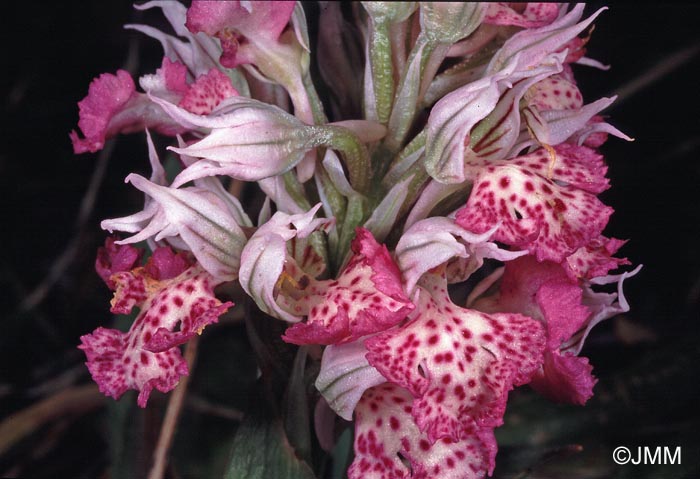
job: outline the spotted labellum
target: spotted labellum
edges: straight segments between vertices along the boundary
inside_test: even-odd
[[[134,389],[139,407],[153,407],[152,392],[170,393],[193,368],[182,351],[203,333],[208,337],[229,333],[214,323],[244,324],[258,370],[244,372],[257,377],[265,396],[238,429],[228,474],[232,478],[246,467],[259,467],[270,477],[313,478],[323,453],[346,465],[348,478],[477,479],[493,474],[497,457],[496,429],[503,426],[510,391],[527,385],[552,401],[584,405],[595,393],[594,365],[585,357],[584,344],[596,323],[629,309],[622,283],[640,270],[615,271],[632,263],[616,254],[626,241],[604,235],[613,210],[598,196],[611,187],[601,147],[610,137],[631,140],[600,115],[616,98],[585,99],[575,80],[578,69],[604,66],[584,55],[596,19],[605,9],[587,14],[584,5],[546,3],[366,2],[344,6],[323,1],[318,8],[298,2],[194,1],[188,8],[174,1],[150,1],[135,8],[162,12],[169,25],[165,32],[145,24],[126,26],[159,41],[164,50],[159,69],[137,76],[124,70],[98,75],[80,102],[78,128],[69,135],[76,153],[95,153],[123,133],[144,133],[149,160],[124,180],[145,195],[142,211],[102,221],[101,228],[124,236],[109,236],[97,253],[96,272],[114,293],[111,312],[134,317],[126,331],[104,326],[80,337],[87,367],[102,393],[115,399]],[[343,442],[341,432],[352,423],[354,443]],[[204,352],[225,342],[202,341]],[[267,439],[252,451],[261,433]],[[261,407],[270,417],[260,422]],[[150,178],[139,174],[150,165]]]

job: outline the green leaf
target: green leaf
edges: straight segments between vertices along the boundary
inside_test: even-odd
[[[150,448],[146,446],[144,438],[146,415],[146,411],[136,406],[136,391],[128,391],[117,401],[107,400],[107,420],[109,428],[110,470],[110,477],[114,479],[128,479],[134,477],[141,477],[146,474],[151,452]],[[130,315],[116,315],[113,319],[113,327],[123,332],[127,332],[138,314],[135,309]]]
[[[298,349],[285,397],[284,406],[284,423],[286,432],[290,442],[297,454],[305,460],[310,462],[311,456],[311,440],[309,407],[305,379],[305,370],[307,354],[307,347],[303,346]]]
[[[331,479],[343,479],[347,478],[347,471],[354,457],[353,452],[353,442],[354,434],[353,427],[347,427],[340,435],[332,452],[332,466]]]
[[[276,418],[249,416],[241,425],[234,439],[231,458],[224,479],[266,479],[273,478],[296,479],[315,479],[315,475],[308,464],[297,458],[285,434],[281,420]]]
[[[110,477],[114,479],[127,479],[135,477],[143,477],[146,473],[150,458],[150,448],[145,447],[144,441],[145,419],[145,411],[136,406],[136,392],[128,391],[117,401],[107,401],[107,415],[110,436],[109,445],[111,462],[110,467]]]
[[[271,317],[260,311],[251,299],[247,297],[245,320],[246,330],[250,344],[254,352],[263,381],[266,381],[275,393],[281,395],[285,389],[290,376],[291,370],[297,347],[284,342],[281,337],[287,327],[287,323]]]

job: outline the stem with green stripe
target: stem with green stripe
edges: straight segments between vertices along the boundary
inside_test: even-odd
[[[386,126],[390,116],[394,92],[393,68],[392,59],[392,49],[389,37],[389,30],[390,22],[385,18],[379,18],[372,21],[372,27],[370,33],[369,54],[370,52],[370,66],[372,75],[375,101],[375,107],[378,121]]]

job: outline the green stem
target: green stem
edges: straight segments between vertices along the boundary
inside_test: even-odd
[[[401,177],[406,177],[405,172],[416,164],[414,163],[408,167],[398,170],[394,170],[398,165],[408,157],[412,155],[425,146],[427,135],[424,129],[418,134],[417,134],[401,152],[395,157],[393,162],[389,166],[388,171],[382,180],[382,184],[388,187],[400,181]]]
[[[370,35],[370,65],[372,74],[375,100],[375,107],[378,121],[386,126],[389,119],[394,92],[393,68],[392,59],[392,48],[389,39],[389,22],[385,20],[372,22],[372,29]]]
[[[303,185],[299,181],[296,175],[291,171],[287,171],[283,176],[285,187],[296,204],[306,211],[308,211],[311,207],[307,199]]]
[[[325,146],[339,151],[347,169],[349,174],[351,184],[355,190],[361,193],[366,193],[369,185],[370,175],[370,167],[369,154],[366,146],[349,130],[342,127],[331,125],[324,125],[319,135],[317,135],[318,146]]]
[[[336,270],[339,270],[342,266],[350,249],[350,244],[355,235],[355,228],[364,222],[365,216],[365,199],[358,194],[349,198],[347,208],[342,225],[340,229],[340,233],[338,249],[335,259]]]
[[[423,35],[419,35],[415,45],[412,50],[395,95],[394,104],[388,124],[389,129],[385,143],[390,152],[395,153],[400,149],[413,122],[417,111],[423,73],[427,62],[432,53],[438,45]]]
[[[417,162],[403,175],[402,179],[407,178],[413,174],[413,178],[410,182],[407,188],[408,190],[406,197],[397,217],[401,217],[409,211],[415,202],[426,183],[430,178],[422,164],[422,162]]]
[[[317,124],[324,124],[328,122],[323,106],[309,73],[308,72],[302,76],[302,84],[306,93],[307,98],[314,121]]]

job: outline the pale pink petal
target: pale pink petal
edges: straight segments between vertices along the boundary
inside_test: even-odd
[[[570,12],[551,23],[542,27],[527,29],[517,33],[508,39],[498,52],[492,58],[485,73],[492,74],[504,68],[510,64],[514,64],[516,74],[509,77],[514,80],[532,68],[539,66],[548,55],[559,51],[570,41],[589,26],[606,7],[600,9],[585,20],[578,23],[584,11],[584,4],[577,4]]]
[[[281,109],[249,98],[234,96],[221,103],[215,114],[206,116],[197,115],[166,101],[153,96],[152,101],[161,106],[171,119],[186,129],[211,128],[211,132],[201,140],[184,148],[168,147],[179,154],[202,159],[182,171],[173,182],[173,186],[180,186],[190,181],[208,176],[225,175],[248,181],[256,181],[283,173],[290,170],[303,160],[306,153],[323,141],[319,132]]]
[[[494,109],[500,96],[498,81],[509,74],[511,70],[502,72],[499,76],[486,77],[459,88],[446,95],[433,106],[426,127],[425,167],[429,175],[443,183],[461,183],[465,178],[464,173],[463,160],[465,148],[471,129]]]
[[[408,324],[370,338],[366,341],[368,362],[378,369],[387,379],[408,389],[416,398],[412,406],[412,413],[421,431],[425,432],[432,442],[444,436],[457,440],[466,437],[475,424],[493,426],[501,425],[508,393],[514,386],[527,383],[541,363],[545,340],[542,326],[536,320],[517,314],[498,313],[490,315],[477,311],[460,308],[452,303],[447,294],[445,276],[426,275],[422,281],[415,313]]]
[[[322,356],[321,369],[315,382],[315,386],[324,398],[330,408],[342,418],[351,421],[356,405],[366,390],[370,388],[386,382],[385,378],[373,367],[368,363],[366,358],[367,350],[362,339],[354,342],[326,347]]]
[[[258,228],[251,238],[247,242],[241,254],[241,263],[239,273],[239,280],[242,287],[251,297],[262,311],[266,313],[289,322],[299,322],[301,317],[289,312],[280,306],[277,301],[278,289],[278,283],[287,263],[296,267],[294,260],[289,257],[287,251],[287,242],[297,237],[303,238],[317,230],[329,230],[334,224],[334,220],[323,218],[313,218],[321,206],[320,202],[310,210],[304,213],[291,215],[278,211],[264,224]],[[288,278],[294,279],[296,275],[292,273]]]
[[[202,266],[217,278],[231,280],[237,277],[241,251],[246,240],[245,234],[231,213],[224,199],[217,196],[215,192],[196,187],[192,187],[179,189],[157,185],[139,175],[131,174],[126,180],[148,195],[153,201],[141,212],[131,217],[102,221],[102,227],[106,229],[121,229],[122,222],[129,227],[133,223],[141,228],[137,234],[119,242],[119,244],[129,244],[153,238],[157,241],[162,239],[174,237],[175,241],[181,241],[194,255]],[[144,223],[135,222],[140,214],[144,214]]]
[[[348,471],[348,479],[425,479],[429,478],[452,479],[473,479],[482,478],[493,471],[497,447],[493,432],[490,428],[472,427],[462,440],[458,441],[446,438],[431,442],[419,429],[411,416],[411,402],[413,398],[409,392],[396,385],[389,383],[367,390],[356,410],[355,439],[355,458]],[[404,463],[402,459],[406,460],[410,466]]]
[[[401,237],[396,247],[396,258],[406,283],[406,290],[411,294],[422,275],[434,268],[453,260],[464,259],[459,268],[461,272],[455,282],[466,280],[471,273],[481,267],[485,258],[493,258],[502,261],[511,260],[527,253],[502,250],[494,243],[489,240],[495,231],[496,227],[482,234],[475,234],[465,230],[454,223],[453,219],[442,217],[432,217],[418,222],[411,226]]]
[[[195,77],[202,75],[219,66],[217,61],[221,51],[218,41],[204,34],[192,34],[185,26],[187,8],[179,2],[168,0],[153,0],[133,7],[138,10],[147,10],[159,7],[177,36],[170,35],[148,25],[132,24],[126,24],[125,28],[139,31],[159,41],[163,47],[164,53],[169,59],[176,60],[185,65],[191,74]],[[178,38],[183,36],[185,40]]]
[[[589,123],[593,117],[613,103],[617,97],[603,98],[577,109],[557,110],[548,110],[540,112],[540,116],[542,120],[542,124],[528,122],[534,136],[542,143],[550,145],[556,145],[568,140],[577,138],[589,129]],[[610,132],[629,141],[633,139],[616,130]],[[582,143],[581,140],[576,143]]]
[[[583,127],[578,130],[575,134],[570,137],[568,141],[575,144],[582,144],[591,148],[598,148],[605,143],[610,135],[629,141],[635,141],[633,139],[605,121],[603,116],[597,115],[593,115]]]
[[[538,82],[531,87],[526,94],[525,98],[528,104],[536,106],[540,111],[551,110],[574,109],[580,109],[583,105],[583,98],[576,84],[565,79],[560,75],[554,75]]]
[[[128,389],[139,390],[138,405],[144,408],[151,392],[154,387],[162,392],[168,392],[176,386],[181,376],[188,374],[188,368],[177,346],[184,343],[211,323],[218,321],[218,317],[234,304],[230,302],[222,303],[213,296],[213,288],[217,283],[211,276],[197,267],[192,267],[175,278],[159,281],[149,277],[141,267],[131,272],[116,273],[113,277],[117,285],[112,312],[128,313],[132,307],[139,307],[141,311],[127,333],[100,327],[91,334],[82,336],[80,348],[86,352],[88,369],[104,394],[117,399]]]
[[[590,279],[584,286],[582,303],[592,312],[583,328],[579,331],[568,341],[562,347],[562,352],[571,352],[574,354],[579,354],[589,333],[598,323],[622,313],[628,312],[630,307],[625,297],[623,289],[624,282],[627,278],[635,276],[641,269],[643,265],[639,265],[634,270],[625,272],[620,274],[603,276]],[[605,285],[617,282],[617,293],[606,293],[593,291],[592,285]]]
[[[564,55],[556,53],[550,55],[542,65],[530,69],[519,75],[520,79],[505,91],[492,111],[472,129],[468,144],[465,143],[464,162],[468,164],[477,161],[487,160],[492,162],[506,158],[509,152],[519,138],[521,127],[521,100],[531,86],[561,71]]]

